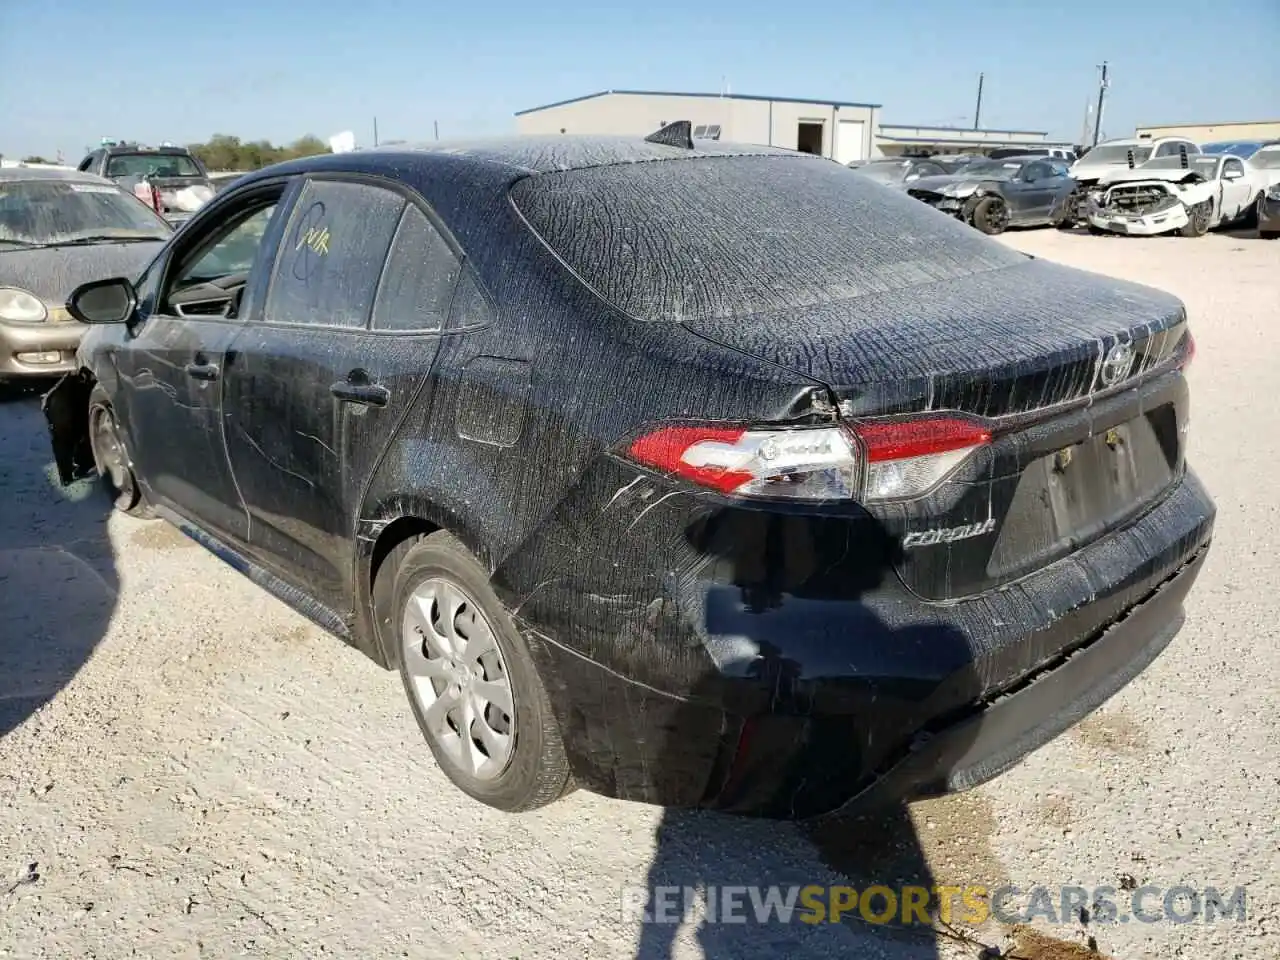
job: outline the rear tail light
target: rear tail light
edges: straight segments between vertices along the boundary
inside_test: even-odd
[[[859,422],[848,426],[791,429],[685,425],[664,426],[635,440],[628,449],[630,459],[685,480],[736,497],[803,500],[858,500],[864,502],[915,499],[930,492],[980,447],[990,442],[991,433],[981,422],[952,415]]]
[[[1193,336],[1188,330],[1183,356],[1179,365],[1183,369],[1189,366],[1194,358],[1196,353],[1196,344]]]

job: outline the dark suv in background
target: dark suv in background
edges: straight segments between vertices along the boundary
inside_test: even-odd
[[[179,224],[190,218],[216,191],[216,187],[201,161],[187,148],[175,146],[150,147],[137,144],[122,143],[104,145],[88,154],[77,167],[79,171],[93,173],[113,180],[134,193],[172,224]]]

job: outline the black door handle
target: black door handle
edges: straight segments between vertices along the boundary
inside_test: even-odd
[[[334,382],[330,388],[331,394],[342,401],[368,406],[384,407],[388,404],[390,397],[390,391],[385,387],[375,383],[345,381]]]
[[[193,362],[186,364],[185,369],[186,373],[194,379],[205,381],[212,381],[217,380],[220,374],[218,365],[213,363],[205,363]]]

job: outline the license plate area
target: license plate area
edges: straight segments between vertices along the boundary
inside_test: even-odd
[[[988,576],[1005,577],[1032,564],[1051,562],[1135,517],[1174,481],[1179,465],[1176,418],[1172,407],[1165,406],[1031,462],[1023,471],[987,566]]]

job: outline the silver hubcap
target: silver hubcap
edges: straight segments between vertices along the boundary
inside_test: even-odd
[[[95,419],[93,437],[100,466],[116,490],[123,490],[128,479],[123,448],[120,442],[111,413],[104,408],[98,408]]]
[[[402,626],[402,654],[412,693],[426,722],[427,732],[463,771],[480,780],[491,780],[502,773],[510,759],[514,744],[515,709],[507,666],[490,625],[473,601],[456,584],[434,577],[420,584],[409,598]]]

